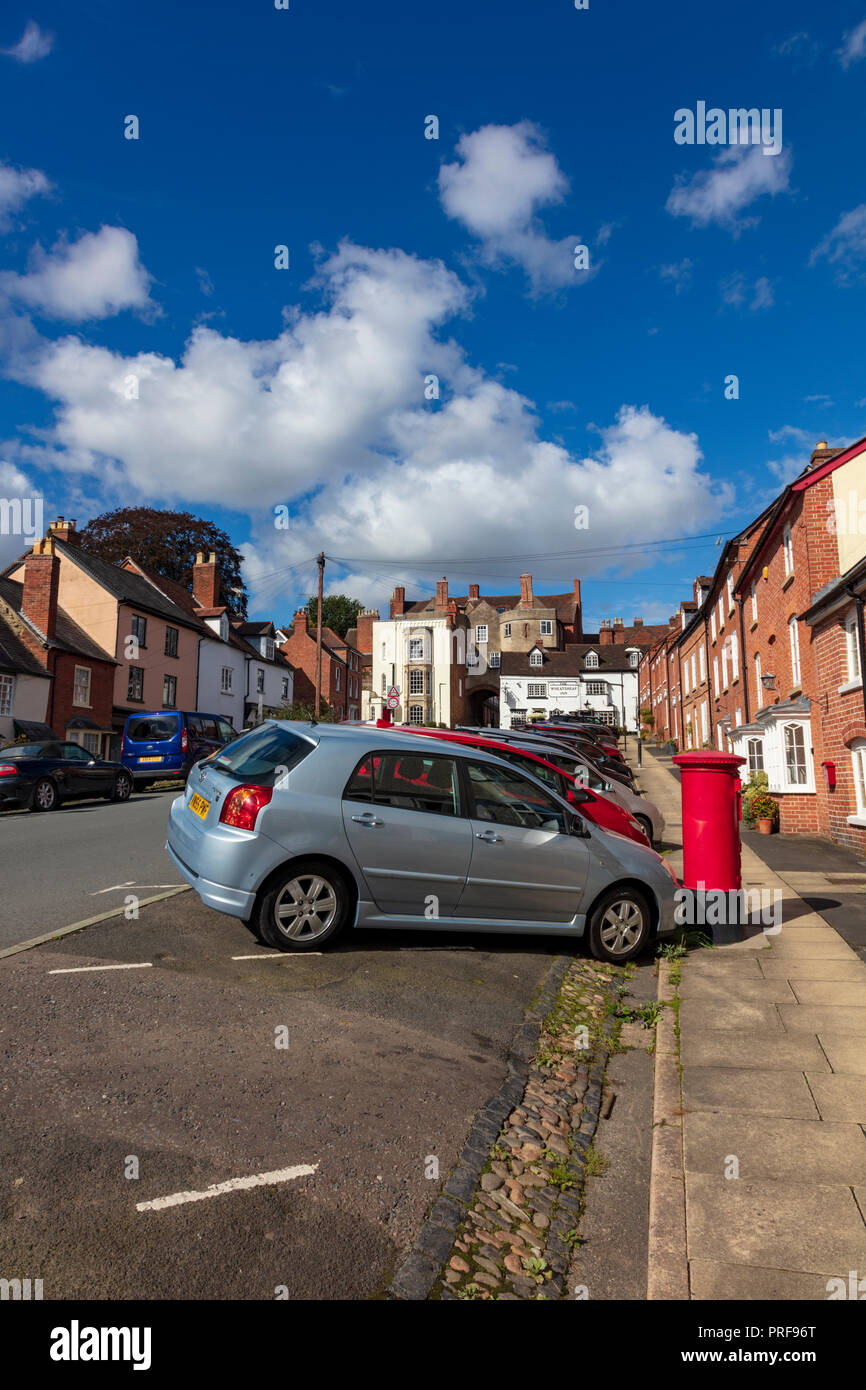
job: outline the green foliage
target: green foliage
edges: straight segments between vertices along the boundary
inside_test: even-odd
[[[743,820],[748,826],[753,826],[759,817],[772,817],[774,820],[778,813],[778,808],[777,804],[768,793],[769,778],[767,773],[763,771],[753,771],[742,793]],[[770,808],[761,810],[762,806]]]
[[[78,534],[80,549],[119,566],[127,556],[160,575],[175,581],[191,592],[193,569],[197,553],[216,554],[222,585],[219,602],[227,607],[235,617],[246,618],[248,596],[241,570],[243,556],[232,544],[229,535],[214,523],[187,512],[176,512],[145,507],[127,507],[96,516]]]
[[[269,708],[263,709],[263,717],[267,718],[305,722],[316,720],[314,705],[298,701],[278,708]],[[323,700],[318,718],[318,723],[335,722],[334,714]]]
[[[348,629],[356,625],[358,615],[363,609],[362,603],[347,596],[342,595],[328,595],[323,598],[322,613],[323,626],[331,628],[339,637],[344,638]],[[307,615],[309,631],[316,631],[319,599],[314,595],[309,598],[305,611]]]

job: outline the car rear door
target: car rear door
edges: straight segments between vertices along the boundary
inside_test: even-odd
[[[589,866],[589,841],[572,833],[573,815],[541,787],[510,766],[465,759],[463,765],[469,800],[472,853],[466,886],[454,914],[456,919],[478,918],[513,923],[545,923],[552,927],[566,925],[580,912]]]
[[[398,750],[377,750],[360,759],[345,789],[342,804],[343,823],[349,844],[373,899],[384,914],[431,920],[451,916],[465,885],[472,848],[472,834],[462,803],[456,757],[443,754]]]

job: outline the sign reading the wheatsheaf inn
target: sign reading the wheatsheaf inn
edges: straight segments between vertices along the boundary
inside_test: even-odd
[[[571,680],[548,680],[547,684],[549,696],[554,697],[577,696],[580,692],[580,683],[578,679]]]

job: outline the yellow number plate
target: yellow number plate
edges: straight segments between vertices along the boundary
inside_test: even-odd
[[[207,817],[210,803],[204,798],[196,793],[191,798],[189,804],[190,809],[200,818],[203,820]]]
[[[154,763],[163,761],[163,755],[157,755],[155,756],[143,756],[139,758],[139,763]]]

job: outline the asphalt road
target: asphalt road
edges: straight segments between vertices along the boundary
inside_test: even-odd
[[[137,922],[121,916],[0,961],[0,1246],[3,1277],[42,1278],[45,1299],[274,1299],[279,1288],[292,1300],[381,1297],[463,1147],[473,1117],[503,1081],[510,1043],[562,942],[485,937],[476,942],[419,932],[359,932],[323,956],[280,956],[263,949],[242,923],[205,909],[191,892],[144,908]],[[189,1201],[188,1193],[288,1169],[314,1170]],[[177,1204],[138,1209],[176,1194],[187,1194]]]
[[[10,812],[0,815],[0,949],[122,906],[127,893],[145,898],[159,891],[158,885],[172,885],[184,882],[164,852],[165,832],[170,804],[178,790],[135,792],[128,803],[116,804],[103,800],[71,802],[50,813]]]

